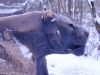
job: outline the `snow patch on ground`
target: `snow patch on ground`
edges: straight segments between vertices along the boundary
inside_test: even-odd
[[[6,61],[6,60],[0,58],[0,64],[3,63],[7,62]]]
[[[100,67],[100,62],[95,60],[94,59],[90,57],[86,57],[82,56],[78,57],[72,54],[50,54],[52,55],[48,55],[46,56],[48,71],[49,71],[49,75],[100,75],[100,68],[99,65]]]
[[[24,57],[31,59],[32,58],[32,54],[26,46],[22,45],[19,46],[21,52]]]

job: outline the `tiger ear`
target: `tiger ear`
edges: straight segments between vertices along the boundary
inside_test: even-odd
[[[47,12],[46,10],[42,16],[42,20],[45,22],[52,22],[56,21],[55,16],[55,15],[51,10],[47,10]]]
[[[51,17],[55,14],[50,10],[46,10],[48,11],[45,11],[45,15],[49,17]]]
[[[75,28],[73,24],[69,24],[70,27],[75,30]]]

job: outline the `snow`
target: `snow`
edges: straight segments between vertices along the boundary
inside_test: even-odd
[[[42,3],[43,3],[43,0],[38,0]]]
[[[26,54],[23,56],[29,59],[31,59],[33,54],[31,52]]]
[[[92,9],[91,1],[92,2],[94,2],[94,0],[88,0],[88,2]]]
[[[32,58],[32,54],[29,50],[25,45],[20,44],[19,47],[22,55],[27,58],[31,59]]]
[[[18,10],[19,9],[1,9],[0,12],[2,14],[6,13],[4,14],[6,14],[14,12]]]
[[[96,14],[96,20],[94,21],[97,21],[100,25],[100,18],[98,14]]]
[[[87,55],[90,56],[96,59],[96,60],[100,60],[100,50],[99,52],[98,48],[100,44],[99,39],[100,36],[96,29],[96,28],[92,21],[93,21],[90,13],[84,13],[83,16],[84,14],[84,19],[82,20],[83,24],[83,28],[87,31],[89,32],[89,36],[86,44],[85,50],[85,54],[89,54]],[[97,18],[99,22],[100,19],[98,15],[98,18],[96,17],[95,21],[97,21]]]
[[[87,1],[93,2],[95,0],[89,0]]]
[[[89,28],[90,32],[89,32],[89,36],[87,41],[86,48],[85,48],[85,52],[87,54],[87,53],[91,53],[91,54],[88,55],[92,55],[93,54],[94,55],[93,53],[95,52],[92,52],[92,51],[96,50],[97,51],[98,49],[96,50],[96,48],[98,48],[100,44],[100,42],[99,42],[99,35],[96,30],[95,27],[91,27]],[[96,35],[94,36],[94,35]],[[92,52],[92,53],[91,52]]]
[[[23,55],[29,52],[29,50],[26,46],[22,45],[19,46],[19,47],[21,51],[21,52]]]
[[[0,64],[5,62],[7,61],[1,58],[0,59]]]
[[[100,61],[98,61],[90,57],[80,56],[79,57],[72,54],[50,54],[52,55],[48,55],[46,56],[47,64],[49,75],[100,75],[100,66],[99,68],[100,64]]]
[[[33,56],[32,52],[30,52],[29,48],[24,45],[21,43],[15,38],[13,38],[17,45],[18,45],[22,55],[24,55],[22,56],[31,60],[32,58],[32,54]]]

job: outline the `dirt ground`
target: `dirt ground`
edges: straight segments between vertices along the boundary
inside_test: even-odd
[[[6,41],[1,38],[0,39],[0,75],[34,75],[35,71],[35,67],[34,64],[31,59],[26,58],[22,55],[18,45],[12,41]]]

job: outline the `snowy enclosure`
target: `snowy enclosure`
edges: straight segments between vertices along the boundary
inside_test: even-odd
[[[72,54],[53,54],[46,56],[47,63],[49,75],[100,75],[100,66],[99,68],[100,64],[100,61],[96,61],[96,60],[90,57],[86,57],[82,56],[78,57]]]
[[[88,1],[94,1],[95,3],[96,10],[98,14],[95,16],[97,16],[96,19],[100,24],[100,17],[99,19],[100,13],[100,0],[0,0],[0,12],[1,14],[5,12],[5,13],[9,13],[14,12],[20,9],[21,8],[25,12],[37,10],[51,9],[51,10],[60,14],[67,15],[69,15],[70,18],[74,19],[74,21],[84,28],[89,32],[89,38],[88,38],[85,50],[85,54],[87,54],[87,56],[82,56],[78,57],[72,54],[61,54],[63,55],[57,54],[53,54],[46,56],[47,61],[47,65],[49,73],[49,75],[100,75],[100,50],[98,50],[98,49],[100,45],[100,40],[99,42],[100,35],[97,31],[94,24],[92,19],[91,12],[90,8],[88,4]],[[5,75],[5,73],[7,73],[6,75],[8,75],[8,73],[11,75],[32,75],[31,72],[33,72],[33,65],[32,61],[29,62],[31,59],[32,55],[26,47],[22,45],[18,45],[19,50],[15,48],[15,50],[11,48],[10,50],[8,46],[12,45],[11,46],[11,47],[16,44],[11,45],[13,44],[9,43],[8,45],[8,42],[6,41],[7,43],[5,43],[0,40],[0,43],[4,43],[3,45],[5,46],[9,55],[13,57],[14,60],[13,61],[17,63],[14,63],[14,65],[19,64],[17,65],[18,71],[14,70],[13,69],[11,63],[9,68],[9,63],[8,63],[4,60],[0,59],[0,71],[0,75]],[[5,9],[2,8],[3,4],[4,1],[5,6],[4,4]],[[2,65],[4,69],[1,69],[2,67]],[[22,66],[18,65],[21,64]],[[13,67],[16,68],[16,66]],[[11,71],[9,70],[12,69]],[[6,46],[7,44],[7,48]],[[3,66],[2,64],[3,62]],[[19,51],[20,50],[22,51]],[[12,55],[11,54],[12,52]],[[16,62],[17,61],[19,62]]]

